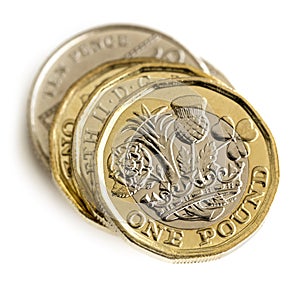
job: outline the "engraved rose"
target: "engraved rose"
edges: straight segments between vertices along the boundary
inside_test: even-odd
[[[111,154],[108,161],[108,167],[110,171],[110,177],[114,179],[115,182],[111,193],[123,198],[128,197],[134,194],[139,190],[145,186],[150,175],[152,167],[151,160],[151,156],[147,150],[139,143],[133,142],[129,142],[121,145],[114,149]]]

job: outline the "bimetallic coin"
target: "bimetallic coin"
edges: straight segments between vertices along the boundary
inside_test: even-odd
[[[79,193],[90,205],[95,207],[105,216],[107,215],[104,209],[95,203],[95,194],[97,190],[95,183],[95,166],[94,162],[95,148],[101,130],[109,115],[126,97],[140,88],[146,86],[150,83],[158,80],[175,77],[192,76],[211,77],[195,68],[180,64],[174,64],[159,62],[154,63],[141,63],[134,67],[128,68],[124,71],[116,75],[105,83],[100,85],[93,93],[82,109],[76,120],[73,136],[72,148],[72,167],[75,180],[74,185],[78,185]],[[70,100],[70,107],[73,105]]]
[[[81,213],[92,221],[101,225],[108,226],[109,222],[105,218],[104,214],[93,206],[82,197],[73,176],[73,171],[71,165],[71,150],[75,120],[84,104],[88,100],[89,96],[96,87],[111,77],[125,68],[138,64],[147,62],[151,62],[151,58],[139,58],[135,59],[114,61],[110,63],[106,63],[91,71],[72,85],[64,97],[54,117],[49,136],[50,150],[50,163],[53,176],[55,180],[63,191]]]
[[[48,137],[53,117],[63,96],[71,85],[82,76],[90,70],[101,64],[115,59],[139,57],[154,57],[162,60],[174,62],[184,63],[201,68],[195,58],[181,45],[169,37],[159,32],[149,29],[141,27],[124,25],[116,25],[96,28],[82,33],[68,41],[56,50],[49,58],[38,74],[31,92],[29,110],[29,121],[31,134],[34,146],[39,157],[48,168],[49,162],[49,150]]]
[[[104,207],[118,228],[127,239],[147,250],[178,262],[191,261],[201,261],[216,258],[230,251],[253,233],[260,225],[268,212],[277,188],[279,177],[279,169],[275,142],[269,130],[257,112],[236,92],[209,79],[197,77],[183,77],[157,81],[132,94],[112,112],[103,127],[97,145],[97,162],[96,182],[98,199],[96,204]]]

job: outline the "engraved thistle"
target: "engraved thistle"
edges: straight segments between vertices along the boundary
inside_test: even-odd
[[[220,217],[224,212],[226,206],[236,200],[236,196],[240,193],[242,182],[241,177],[249,151],[248,143],[256,139],[256,131],[248,119],[243,119],[234,127],[232,120],[224,117],[220,118],[214,116],[215,123],[211,125],[206,110],[207,102],[204,97],[193,95],[177,97],[171,103],[171,111],[166,105],[151,111],[145,105],[141,105],[141,112],[135,112],[121,131],[124,136],[123,143],[113,148],[108,160],[108,165],[110,176],[114,181],[112,192],[116,197],[125,198],[131,196],[139,203],[152,211],[164,221],[183,220],[196,220],[213,221]]]

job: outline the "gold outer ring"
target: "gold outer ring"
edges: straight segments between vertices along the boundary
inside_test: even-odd
[[[96,161],[97,165],[97,182],[99,186],[99,199],[123,236],[135,244],[149,251],[164,257],[178,262],[195,261],[203,261],[217,258],[230,251],[247,238],[259,228],[269,209],[274,198],[279,183],[279,167],[276,147],[274,139],[266,124],[254,109],[244,98],[234,91],[208,78],[188,77],[151,84],[137,94],[132,95],[111,113],[102,131],[98,141]],[[114,144],[114,140],[118,138],[125,121],[131,116],[141,102],[149,104],[149,108],[156,109],[158,104],[146,98],[151,96],[151,90],[171,85],[179,85],[191,87],[200,94],[204,95],[213,111],[219,116],[229,115],[236,123],[241,119],[248,118],[252,121],[259,136],[253,141],[249,158],[249,178],[246,191],[236,207],[231,214],[207,227],[191,229],[176,228],[169,226],[143,212],[134,199],[130,197],[123,200],[114,196],[111,191],[113,184],[107,164]],[[237,217],[243,210],[249,213],[248,218]],[[138,220],[133,222],[131,218],[135,211],[138,215]],[[142,102],[139,95],[142,95]]]

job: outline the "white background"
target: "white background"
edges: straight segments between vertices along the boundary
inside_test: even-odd
[[[299,144],[299,83],[300,51],[299,36],[300,22],[298,1],[144,1],[65,1],[61,0],[41,1],[4,1],[1,6],[0,85],[1,90],[0,139],[1,212],[0,217],[0,299],[128,299],[190,299],[299,299],[299,215],[300,211]],[[26,112],[27,98],[34,76],[45,59],[59,44],[77,33],[90,28],[111,23],[128,23],[142,25],[162,31],[178,40],[194,54],[205,58],[224,72],[239,92],[247,98],[262,116],[272,131],[277,142],[281,171],[280,185],[271,209],[261,229],[245,245],[223,258],[209,263],[174,265],[160,260],[136,249],[118,237],[96,227],[84,220],[65,199],[32,154],[26,127]]]

